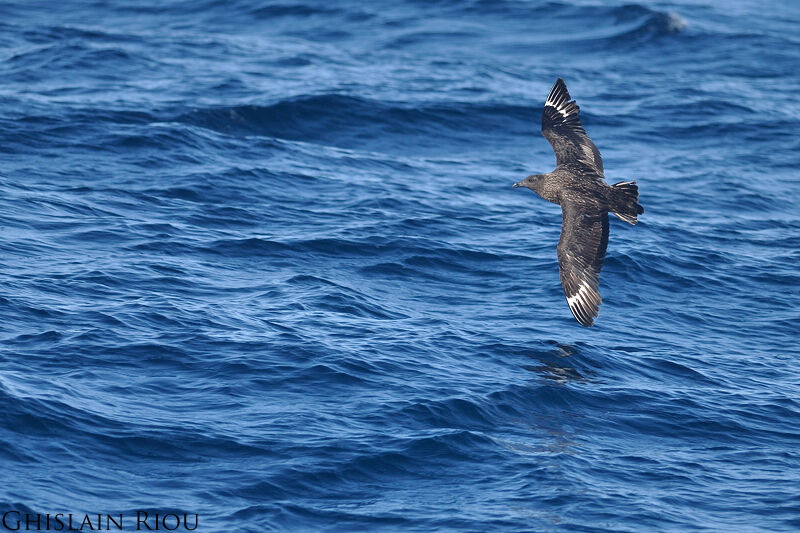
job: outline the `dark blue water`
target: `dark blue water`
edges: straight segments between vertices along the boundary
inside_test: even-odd
[[[790,2],[745,0],[702,6],[690,0],[630,3],[511,1],[160,1],[18,2],[0,5],[0,509],[32,513],[124,513],[128,530],[136,510],[199,514],[199,531],[740,531],[800,531],[800,137],[800,7]],[[510,185],[530,173],[551,171],[555,157],[538,130],[542,103],[558,75],[581,105],[584,124],[603,154],[609,182],[637,178],[646,211],[635,228],[615,219],[600,285],[604,300],[595,328],[582,328],[570,315],[559,282],[555,247],[562,222],[559,208]]]

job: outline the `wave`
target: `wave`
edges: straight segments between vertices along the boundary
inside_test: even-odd
[[[266,106],[253,105],[203,109],[196,109],[176,117],[174,121],[202,127],[223,133],[237,135],[262,135],[286,139],[325,143],[339,146],[352,147],[374,144],[391,144],[404,135],[424,134],[429,135],[443,134],[454,139],[470,140],[475,130],[511,130],[528,128],[539,119],[539,108],[501,104],[477,104],[460,102],[422,105],[403,105],[338,94],[298,96]]]
[[[661,45],[686,33],[688,22],[677,13],[660,11],[639,4],[611,7],[596,5],[577,5],[569,3],[548,3],[537,7],[515,2],[503,4],[507,9],[489,10],[501,17],[494,23],[509,26],[526,37],[514,39],[511,44],[498,43],[498,49],[505,53],[518,53],[523,49],[535,54],[546,52],[560,56],[564,54],[580,54],[579,57],[619,53],[623,50],[646,54],[650,46]]]
[[[616,7],[610,11],[611,16],[616,17],[616,25],[622,28],[613,35],[607,38],[609,43],[623,43],[627,45],[636,44],[640,45],[667,36],[683,32],[688,27],[688,23],[678,13],[657,11],[641,5],[633,5]]]
[[[796,71],[791,16],[778,2],[767,12],[741,3],[742,17],[715,6],[512,0],[457,0],[382,2],[286,0],[196,0],[47,4],[18,0],[1,4],[0,162],[0,314],[0,457],[7,508],[53,511],[77,505],[100,511],[155,505],[197,506],[203,530],[351,531],[699,530],[758,523],[776,532],[794,525],[797,459],[797,306],[798,268]],[[512,175],[551,167],[553,153],[539,131],[542,101],[555,76],[565,77],[581,107],[581,118],[606,159],[609,182],[638,178],[646,214],[635,228],[615,220],[600,282],[604,305],[595,328],[582,328],[571,316],[560,287],[556,251],[561,220],[558,207],[511,189]],[[659,498],[642,497],[642,486],[664,488]]]

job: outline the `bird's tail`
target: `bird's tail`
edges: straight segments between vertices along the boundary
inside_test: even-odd
[[[635,181],[629,182],[620,182],[612,185],[611,192],[611,207],[610,211],[619,218],[633,225],[637,223],[637,216],[645,211],[638,203],[638,188]]]

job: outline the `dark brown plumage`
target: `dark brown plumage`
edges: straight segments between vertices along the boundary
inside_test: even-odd
[[[638,215],[645,211],[638,203],[638,189],[635,181],[621,182],[610,186],[605,182],[602,159],[597,148],[585,131],[579,119],[579,106],[570,96],[563,80],[559,77],[549,94],[542,113],[542,134],[549,141],[556,155],[556,167],[551,173],[531,175],[513,186],[530,188],[544,199],[562,206],[562,229],[557,251],[561,283],[571,312],[578,322],[585,326],[592,326],[602,300],[599,293],[598,278],[606,251],[609,232],[608,211],[630,224],[636,224]]]

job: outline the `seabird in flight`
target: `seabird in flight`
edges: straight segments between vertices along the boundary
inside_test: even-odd
[[[556,155],[556,168],[550,173],[531,175],[512,186],[529,188],[546,200],[560,205],[562,209],[562,229],[557,251],[561,283],[571,312],[581,326],[592,326],[602,300],[598,290],[598,277],[606,253],[609,231],[608,211],[632,225],[637,223],[637,216],[645,211],[638,203],[638,188],[635,181],[620,182],[610,186],[604,180],[603,163],[599,152],[580,122],[578,105],[569,95],[565,82],[560,77],[551,89],[544,106],[542,117],[542,134],[549,141]]]

